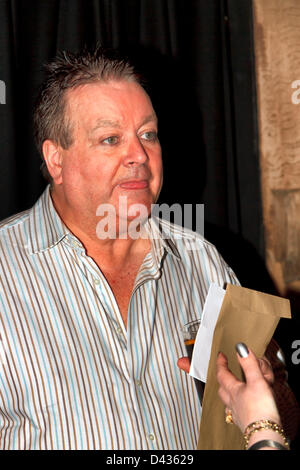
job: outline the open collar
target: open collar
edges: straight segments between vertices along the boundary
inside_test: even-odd
[[[51,196],[50,186],[49,184],[34,206],[30,209],[29,214],[28,247],[31,254],[42,252],[55,246],[69,235],[74,236],[62,221],[55,208]],[[146,229],[149,235],[151,242],[151,252],[155,263],[158,269],[165,251],[180,260],[180,255],[168,231],[157,217],[151,216],[146,223]]]
[[[61,219],[54,207],[51,195],[50,186],[49,184],[34,206],[30,209],[29,214],[28,248],[31,254],[38,253],[49,249],[56,245],[70,233],[70,232]]]

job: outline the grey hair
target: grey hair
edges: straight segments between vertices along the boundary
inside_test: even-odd
[[[44,159],[42,147],[45,140],[49,139],[66,149],[73,143],[72,126],[66,115],[66,91],[85,84],[97,82],[107,82],[113,80],[118,80],[133,81],[144,87],[143,79],[126,58],[119,56],[117,52],[112,50],[106,50],[99,46],[92,51],[85,49],[77,53],[73,53],[65,51],[61,52],[54,60],[45,66],[46,72],[46,78],[40,88],[34,109],[33,123],[35,143],[43,161],[41,168],[44,177],[50,182],[53,181],[49,173]]]

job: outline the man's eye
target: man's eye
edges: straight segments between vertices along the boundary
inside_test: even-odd
[[[100,142],[102,143],[110,145],[114,145],[118,143],[118,137],[116,136],[110,136]]]
[[[153,131],[148,131],[150,132],[146,132],[141,135],[141,138],[148,141],[153,141],[153,142],[157,140],[157,132]]]

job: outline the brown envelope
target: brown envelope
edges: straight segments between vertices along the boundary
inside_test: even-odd
[[[236,357],[235,343],[242,342],[249,346],[258,357],[262,357],[274,333],[280,317],[289,318],[291,317],[289,300],[279,297],[259,292],[242,287],[228,284],[217,323],[215,328],[209,365],[203,401],[202,414],[199,438],[197,448],[203,450],[240,450],[244,448],[243,435],[237,426],[225,423],[225,407],[218,395],[219,386],[216,377],[216,361],[219,350],[227,356],[229,369],[242,381],[242,371]]]

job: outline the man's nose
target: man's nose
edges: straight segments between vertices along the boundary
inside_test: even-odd
[[[148,156],[139,138],[137,137],[136,137],[131,140],[129,145],[128,146],[126,155],[124,160],[124,164],[127,165],[131,166],[136,164],[138,165],[142,164],[146,162],[148,158]]]

